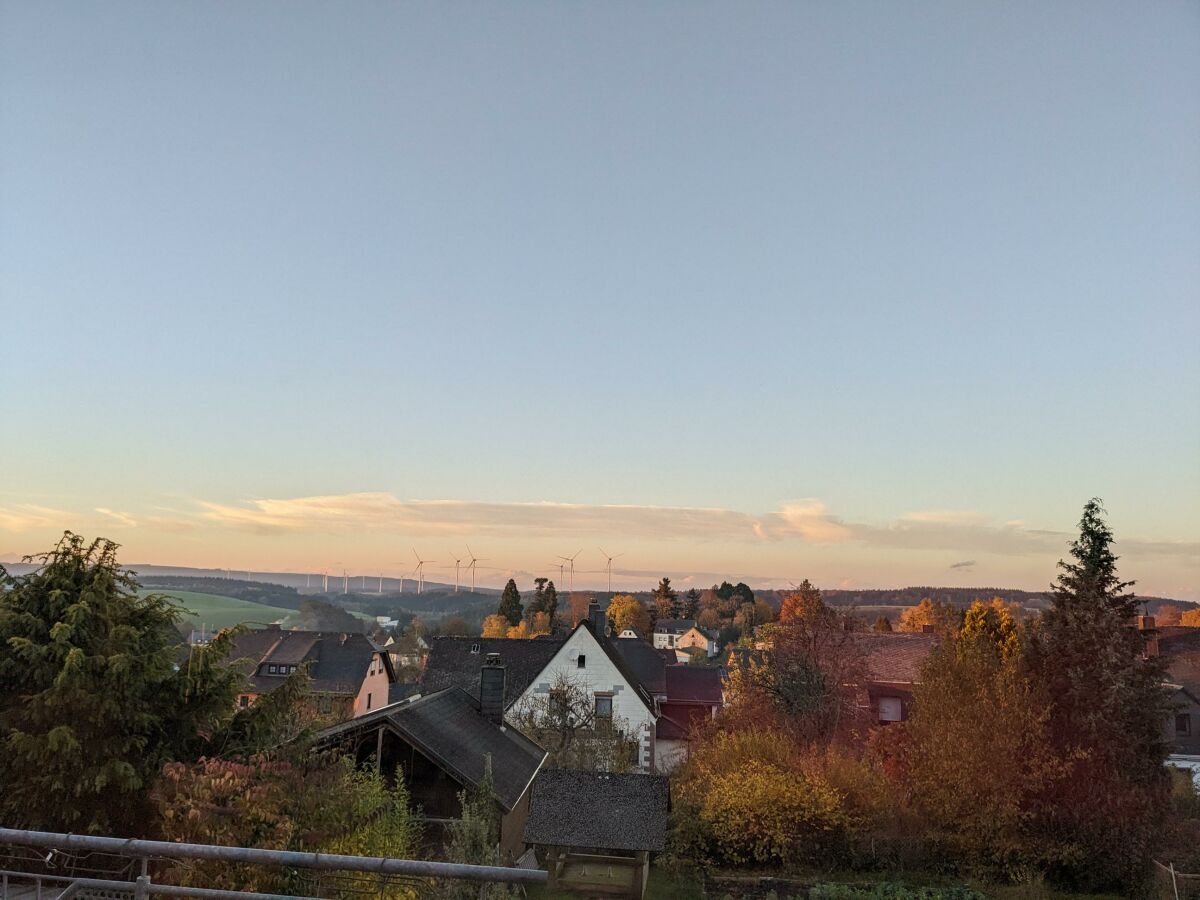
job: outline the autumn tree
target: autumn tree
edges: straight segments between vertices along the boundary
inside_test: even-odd
[[[608,619],[615,634],[629,628],[636,628],[644,634],[648,634],[651,628],[650,615],[643,603],[634,596],[626,594],[615,594],[610,602],[608,609]]]
[[[497,611],[498,615],[503,616],[508,622],[510,626],[517,626],[523,616],[523,606],[521,600],[521,596],[514,579],[510,578],[504,588],[502,594]]]
[[[935,602],[925,597],[918,605],[906,608],[901,613],[897,630],[901,632],[919,633],[925,630],[925,626],[931,626],[936,634],[951,634],[958,628],[961,616],[959,612],[950,602]]]
[[[872,630],[877,633],[893,633],[893,628],[890,619],[882,615],[877,617],[872,627]]]
[[[678,599],[678,594],[671,586],[669,577],[664,576],[652,592],[652,601],[658,620],[674,618],[676,603]]]
[[[1070,546],[1070,559],[1059,563],[1060,574],[1052,587],[1052,604],[1043,614],[1032,645],[1033,665],[1050,701],[1050,738],[1059,756],[1072,761],[1072,774],[1046,796],[1044,827],[1057,841],[1066,836],[1077,851],[1077,864],[1066,869],[1069,879],[1082,886],[1095,888],[1111,885],[1129,887],[1142,876],[1165,799],[1166,777],[1163,764],[1168,750],[1162,727],[1170,711],[1168,695],[1162,688],[1164,661],[1147,653],[1143,634],[1133,626],[1140,602],[1117,573],[1112,534],[1099,499],[1093,499],[1084,506],[1079,536]]]
[[[1179,625],[1187,627],[1200,627],[1200,608],[1195,608],[1183,612],[1180,618]]]
[[[440,625],[438,629],[438,633],[443,636],[465,637],[469,635],[469,630],[466,620],[461,616],[452,616],[445,619]]]
[[[553,768],[621,772],[629,770],[636,759],[637,741],[624,720],[614,716],[610,705],[608,716],[597,716],[597,701],[591,687],[585,682],[560,672],[556,675],[547,692],[533,694],[523,699],[510,715],[513,726],[544,748],[549,754],[547,764]]]
[[[779,615],[779,622],[786,625],[793,622],[810,618],[823,604],[820,591],[808,579],[804,579],[800,585],[783,597]]]
[[[926,661],[914,695],[914,714],[903,726],[904,780],[928,823],[935,853],[990,869],[1003,879],[1019,876],[1024,869],[1043,865],[1050,849],[1028,826],[1037,798],[1061,779],[1064,770],[1048,739],[1049,699],[1022,662],[1022,637],[1010,610],[976,601],[966,612],[961,630],[943,640]]]
[[[504,616],[497,613],[484,618],[482,626],[481,637],[486,638],[506,638],[510,627],[508,619]]]

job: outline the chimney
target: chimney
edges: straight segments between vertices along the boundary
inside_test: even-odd
[[[592,602],[589,607],[589,618],[592,624],[594,633],[597,638],[601,639],[606,635],[607,629],[607,612],[603,610],[598,602]]]
[[[500,653],[489,653],[481,670],[480,693],[480,711],[483,716],[497,725],[503,725],[506,667],[500,663]]]
[[[1142,633],[1144,640],[1143,656],[1147,658],[1157,657],[1159,653],[1159,644],[1156,626],[1155,617],[1148,615],[1138,615],[1136,619],[1137,630]]]

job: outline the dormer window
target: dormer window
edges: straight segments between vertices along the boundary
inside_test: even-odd
[[[278,666],[274,664],[270,664],[268,668],[268,674],[278,674]]]
[[[480,646],[477,642],[471,645],[470,653],[475,654],[479,654],[480,650]]]

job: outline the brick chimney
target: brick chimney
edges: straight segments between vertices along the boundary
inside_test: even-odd
[[[483,716],[497,725],[504,725],[504,702],[506,675],[506,667],[501,664],[499,653],[489,653],[481,670],[480,693],[480,711]]]

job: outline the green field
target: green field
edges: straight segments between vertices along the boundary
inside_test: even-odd
[[[175,599],[186,611],[182,618],[208,630],[230,627],[241,623],[270,624],[295,613],[288,610],[221,595],[174,590],[143,589],[138,592],[142,595],[154,593],[163,594]]]
[[[259,628],[279,621],[284,629],[300,627],[298,611],[243,600],[228,596],[171,589],[150,589],[139,590],[141,596],[153,593],[163,594],[176,600],[186,610],[182,618],[210,631],[245,623]],[[354,616],[368,622],[374,622],[374,618],[363,613],[351,612]]]

